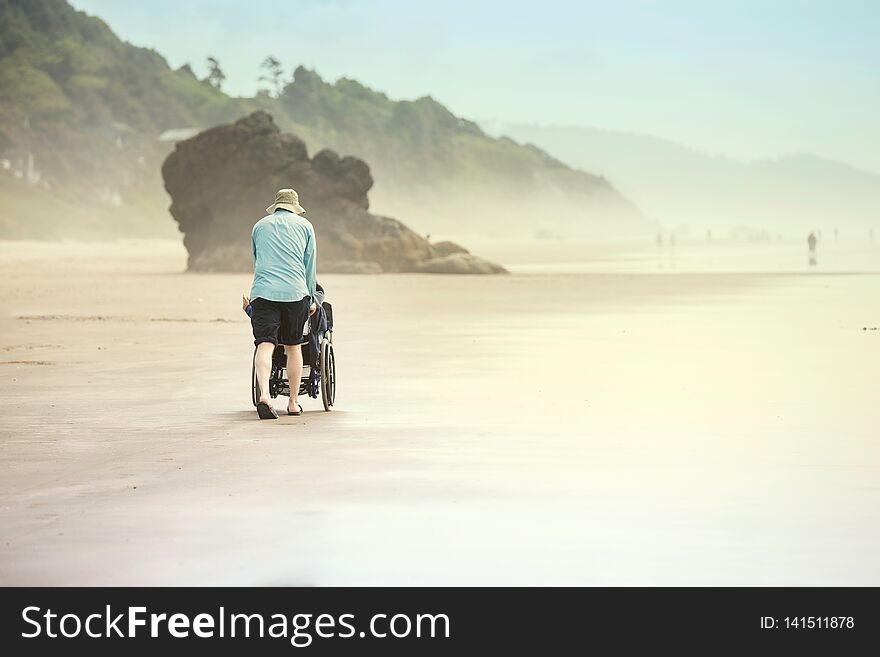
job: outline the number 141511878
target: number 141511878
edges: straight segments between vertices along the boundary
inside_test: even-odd
[[[846,616],[801,616],[799,617],[785,617],[783,621],[783,626],[787,629],[850,629],[854,627],[854,618]]]

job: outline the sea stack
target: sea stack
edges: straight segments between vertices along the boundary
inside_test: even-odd
[[[231,124],[214,127],[178,144],[162,165],[165,188],[173,200],[169,210],[183,232],[190,271],[238,272],[251,270],[250,231],[279,188],[295,188],[316,231],[319,253],[319,271],[353,273],[412,272],[474,274],[506,273],[503,267],[469,254],[463,247],[446,242],[435,246],[397,220],[369,213],[368,192],[373,184],[369,166],[362,160],[326,149],[309,158],[305,143],[293,134],[282,134],[269,113],[258,111]]]

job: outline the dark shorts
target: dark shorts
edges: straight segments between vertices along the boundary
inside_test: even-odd
[[[255,344],[270,342],[276,345],[296,345],[304,342],[303,331],[309,316],[310,298],[305,297],[299,301],[293,302],[279,302],[256,298],[251,301],[252,309],[251,321]]]

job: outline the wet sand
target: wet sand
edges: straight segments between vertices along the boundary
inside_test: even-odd
[[[250,276],[183,274],[184,250],[173,242],[133,242],[113,245],[0,243],[0,463],[0,583],[5,585],[464,584],[880,585],[880,408],[877,385],[880,341],[880,326],[880,276],[837,273],[538,273],[486,278],[403,275],[321,277],[335,308],[339,382],[337,410],[325,414],[319,400],[306,400],[304,417],[258,422],[249,400],[251,339],[239,302]]]

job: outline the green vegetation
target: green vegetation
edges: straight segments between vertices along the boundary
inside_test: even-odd
[[[87,233],[100,234],[102,230],[115,234],[143,234],[143,225],[155,224],[154,234],[168,234],[167,200],[161,185],[158,167],[172,145],[158,141],[162,131],[174,128],[208,125],[236,117],[233,100],[210,85],[196,79],[188,69],[173,71],[158,53],[120,41],[103,21],[75,10],[62,0],[0,0],[0,135],[0,158],[10,161],[11,169],[4,171],[6,193],[18,199],[33,199],[42,194],[44,204],[69,208],[71,221],[48,233],[25,209],[24,203],[5,203],[0,210],[0,236],[37,236],[79,234],[82,215],[92,217]],[[12,174],[25,168],[31,156],[39,180],[17,181]],[[15,193],[15,181],[33,188]]]
[[[52,197],[103,209],[136,208],[140,216],[154,216],[160,233],[171,223],[158,169],[174,143],[159,139],[165,130],[202,129],[238,118],[258,108],[271,112],[281,128],[301,136],[313,151],[325,147],[364,158],[371,166],[382,211],[395,214],[418,229],[442,231],[459,221],[472,226],[489,220],[481,208],[517,193],[539,206],[542,194],[556,199],[595,193],[616,195],[603,179],[570,169],[538,149],[486,136],[476,124],[459,118],[429,96],[412,101],[394,101],[354,80],[342,78],[333,85],[301,66],[285,84],[282,63],[268,55],[262,66],[268,89],[253,98],[232,98],[220,90],[224,78],[220,63],[211,57],[210,76],[200,81],[187,65],[173,71],[159,53],[120,41],[102,20],[75,10],[65,0],[0,0],[0,155],[20,171],[31,155],[40,179],[29,183]],[[24,218],[0,216],[0,236],[27,234],[27,228],[9,228]],[[128,234],[128,223],[117,221],[108,226],[110,232]],[[463,211],[462,196],[468,197],[471,214]],[[580,201],[572,197],[570,205],[575,208]]]

